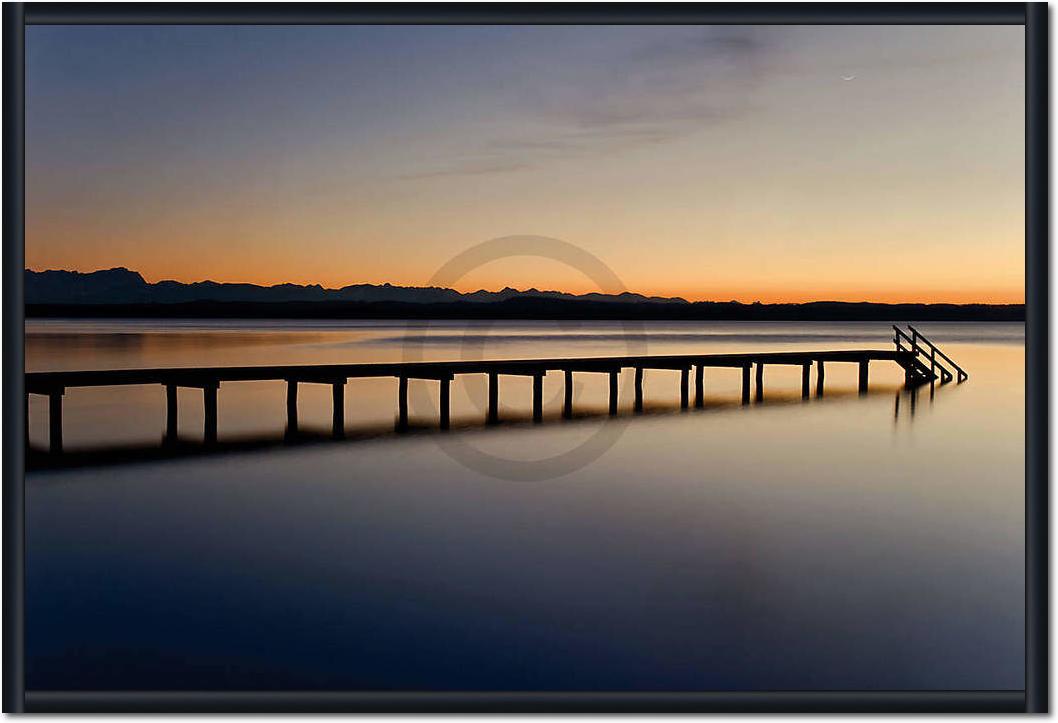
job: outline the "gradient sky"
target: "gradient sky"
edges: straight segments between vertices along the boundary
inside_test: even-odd
[[[1024,29],[1020,26],[591,26],[27,27],[26,267],[89,270],[126,265],[149,279],[317,283],[333,287],[362,282],[423,285],[446,260],[475,243],[509,234],[540,234],[573,242],[604,260],[631,290],[696,299],[1022,302],[1024,297]],[[465,277],[458,288],[534,287],[582,292],[596,290],[586,277],[555,262],[521,259],[497,261]]]

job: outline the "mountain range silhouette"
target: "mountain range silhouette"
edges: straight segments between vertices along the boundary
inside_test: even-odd
[[[558,291],[520,290],[507,287],[499,291],[480,290],[466,293],[443,287],[410,287],[387,284],[355,284],[333,290],[317,285],[280,284],[271,286],[240,283],[158,281],[150,284],[137,272],[122,267],[85,273],[65,270],[24,271],[26,317],[149,318],[369,318],[390,319],[441,318],[464,319],[564,319],[876,321],[928,320],[973,321],[1025,321],[1024,304],[891,304],[825,301],[775,304],[703,301],[691,302],[679,297],[650,297],[634,293],[611,294],[593,293],[578,295]]]
[[[479,290],[465,294],[449,288],[397,286],[389,284],[355,284],[336,289],[325,288],[318,284],[310,285],[283,284],[264,286],[246,283],[220,283],[212,281],[185,283],[168,280],[151,283],[145,281],[141,274],[122,267],[86,273],[61,270],[36,271],[25,270],[25,299],[27,304],[102,304],[216,302],[375,302],[442,303],[463,302],[486,303],[526,297],[620,303],[690,303],[682,298],[649,297],[633,293],[612,294],[592,293],[577,295],[557,291],[519,290],[509,287],[496,291]]]

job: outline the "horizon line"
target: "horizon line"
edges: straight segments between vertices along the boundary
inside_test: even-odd
[[[853,300],[836,298],[819,298],[803,301],[786,300],[780,301],[755,299],[749,302],[738,299],[701,298],[689,299],[682,295],[644,292],[628,289],[618,292],[609,292],[600,290],[580,292],[538,288],[534,285],[523,289],[508,284],[498,289],[481,288],[470,290],[463,290],[453,287],[395,283],[388,281],[382,282],[360,281],[348,283],[337,287],[325,286],[318,282],[310,283],[300,283],[292,281],[265,283],[250,281],[221,281],[208,278],[192,281],[187,281],[174,278],[162,278],[152,281],[141,272],[125,266],[115,266],[85,271],[78,269],[48,268],[42,269],[24,268],[24,272],[39,273],[57,272],[87,275],[110,271],[122,271],[138,275],[148,286],[168,282],[186,285],[205,284],[253,286],[266,289],[287,286],[306,288],[317,287],[325,291],[336,291],[357,286],[388,287],[411,289],[442,289],[452,291],[465,296],[477,293],[500,293],[505,290],[521,293],[560,294],[576,297],[597,295],[615,297],[628,294],[641,297],[648,302],[654,300],[683,302],[688,304],[703,303],[751,305],[799,305],[828,303],[839,304],[868,304],[894,306],[901,305],[1002,306],[1025,306],[1023,301],[874,301],[866,299]]]

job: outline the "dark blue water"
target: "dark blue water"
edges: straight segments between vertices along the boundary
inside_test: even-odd
[[[969,382],[911,395],[900,387],[899,369],[873,368],[870,395],[856,396],[856,367],[828,369],[826,396],[801,402],[798,369],[769,369],[764,403],[740,407],[737,375],[710,369],[706,408],[680,413],[674,374],[647,372],[648,414],[631,420],[622,401],[623,428],[605,453],[560,477],[512,482],[466,461],[434,432],[195,458],[31,472],[27,477],[27,687],[33,689],[683,690],[824,689],[1021,689],[1024,677],[1023,352],[1019,325],[982,325],[966,337],[951,333],[944,346],[972,374]],[[77,337],[62,365],[192,363],[250,354],[260,363],[297,358],[379,359],[393,329],[190,329],[185,337],[162,337],[163,330],[82,328],[29,329],[30,368],[55,360],[55,333]],[[567,424],[557,419],[558,389],[549,376],[545,424],[535,427],[516,421],[528,409],[528,387],[514,380],[502,389],[512,423],[491,430],[472,425],[479,412],[474,389],[454,388],[455,439],[512,465],[568,452],[612,422],[590,412],[605,405],[605,381],[585,378],[577,399],[587,416]],[[114,432],[154,437],[161,428],[157,390],[68,397],[68,438],[87,446]],[[656,351],[820,347],[816,328],[734,329],[659,329]],[[221,433],[282,419],[282,391],[261,386],[221,392]],[[560,344],[504,338],[549,331],[491,328],[508,356],[606,353],[608,342],[581,328]],[[381,382],[349,394],[349,417],[392,419],[392,390]],[[885,328],[851,325],[865,339],[851,345],[884,348]],[[329,416],[326,390],[303,401],[307,418]],[[427,344],[437,358],[456,358],[460,349],[441,342]],[[149,337],[114,346],[117,332]],[[193,434],[195,401],[189,398],[185,418]]]

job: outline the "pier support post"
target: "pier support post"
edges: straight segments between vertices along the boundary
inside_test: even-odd
[[[542,386],[543,374],[533,374],[533,423],[539,423],[542,421]]]
[[[695,367],[695,408],[702,408],[704,405],[704,390],[703,386],[704,368],[701,364]]]
[[[824,394],[824,386],[825,368],[823,360],[816,360],[817,370],[816,397],[822,397]]]
[[[343,438],[345,433],[344,414],[344,392],[346,380],[332,382],[332,436],[337,439]]]
[[[763,382],[764,364],[759,362],[756,364],[755,395],[755,401],[759,402],[763,401]]]
[[[495,424],[499,422],[498,409],[498,374],[494,372],[490,372],[488,376],[488,410],[487,423],[491,424]]]
[[[172,444],[177,441],[178,431],[178,405],[177,386],[174,384],[166,384],[166,427],[165,440],[167,444]]]
[[[49,392],[49,449],[52,454],[60,454],[63,450],[62,400],[64,395],[64,389],[60,388]]]
[[[398,421],[397,426],[399,431],[405,431],[408,427],[408,379],[405,375],[398,377]]]
[[[810,396],[810,380],[811,364],[807,363],[802,366],[802,398],[807,400]]]
[[[298,386],[298,381],[291,379],[287,379],[287,386],[286,403],[287,411],[287,425],[286,434],[289,436],[296,434],[298,430],[298,408],[297,404]]]
[[[217,404],[217,398],[219,383],[203,385],[204,420],[204,440],[206,444],[214,444],[217,440],[218,423]]]
[[[564,390],[563,417],[567,419],[572,418],[573,404],[573,374],[572,370],[564,370]]]
[[[618,406],[618,371],[611,371],[609,374],[609,413],[612,417],[617,414]]]
[[[859,362],[859,379],[858,388],[861,395],[867,393],[868,387],[868,375],[869,361],[865,359]]]
[[[680,394],[680,405],[681,409],[686,410],[689,406],[689,367],[681,368]]]
[[[643,410],[643,377],[644,371],[642,367],[636,367],[634,373],[634,411],[640,414]]]
[[[450,393],[451,379],[440,379],[439,402],[439,425],[440,429],[445,430],[449,429],[450,423]]]
[[[741,401],[743,405],[748,405],[750,402],[750,365],[742,366],[742,388]]]

